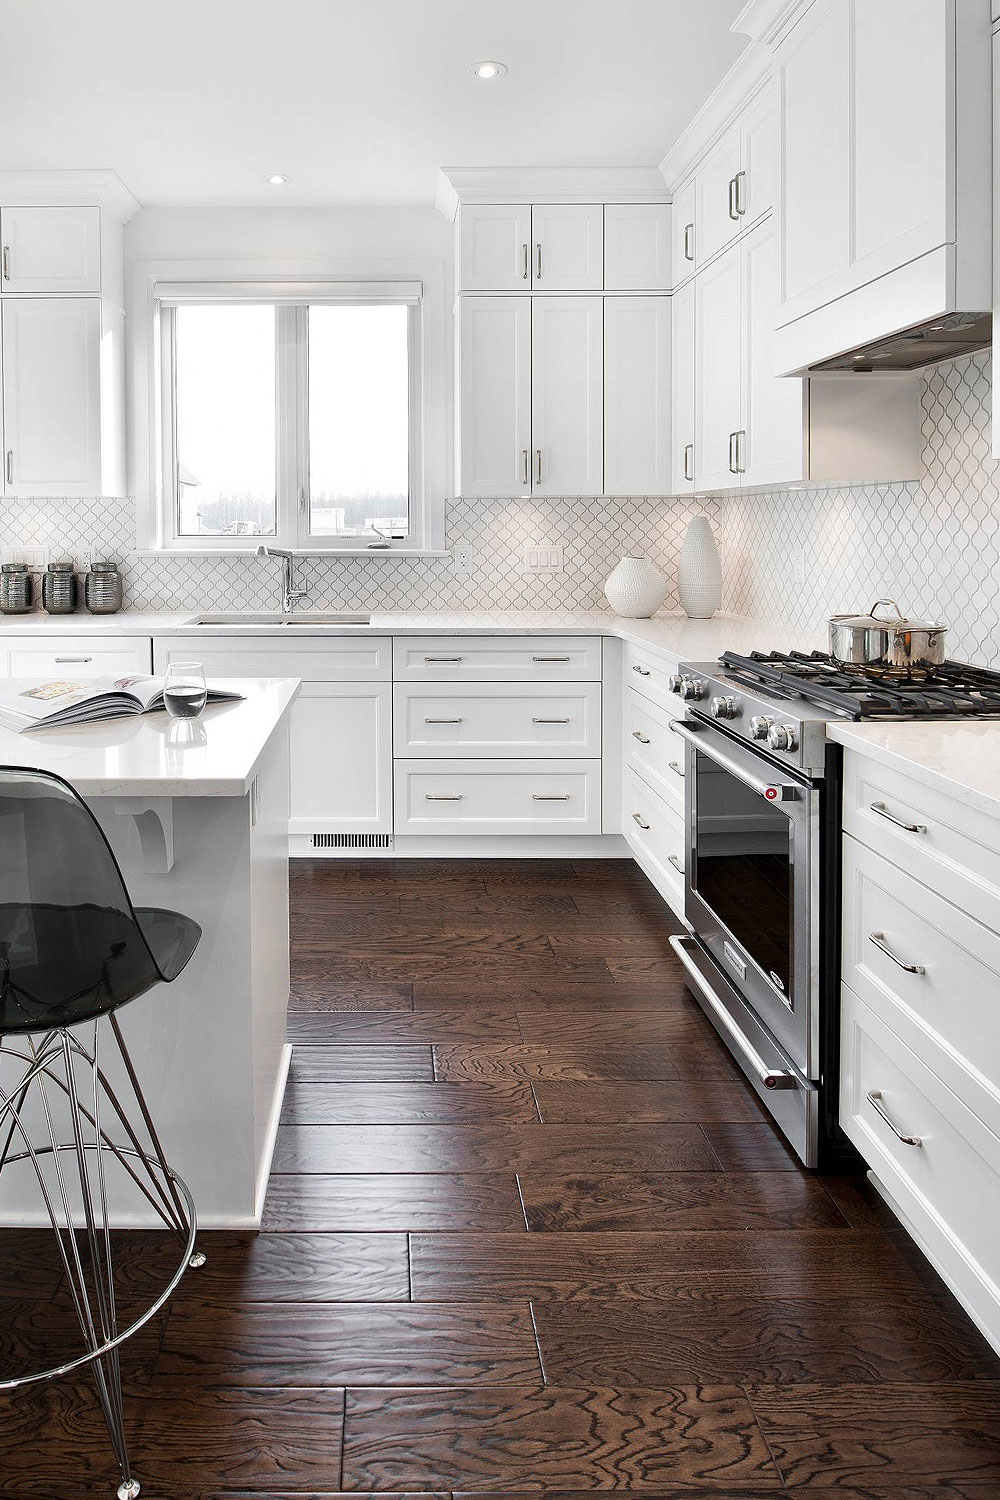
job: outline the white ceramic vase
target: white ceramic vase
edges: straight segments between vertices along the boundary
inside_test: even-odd
[[[687,530],[681,552],[678,568],[678,592],[681,605],[688,617],[698,619],[709,619],[720,606],[722,593],[722,573],[720,557],[710,523],[705,515],[692,518]]]
[[[604,590],[607,600],[617,615],[628,618],[647,618],[653,615],[662,604],[668,592],[668,585],[654,565],[646,558],[629,556],[621,559],[607,579]]]

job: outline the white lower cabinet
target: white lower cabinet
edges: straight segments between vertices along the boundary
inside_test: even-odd
[[[0,675],[18,678],[58,677],[70,679],[149,674],[152,670],[151,643],[148,637],[99,636],[69,635],[60,638],[47,632],[44,636],[14,638],[0,646]]]
[[[391,833],[393,827],[391,757],[392,687],[387,683],[328,683],[306,682],[291,710],[292,779],[289,833],[293,835],[340,833]]]
[[[503,684],[483,683],[396,684],[394,752],[398,757],[454,755],[471,757],[524,756],[544,757],[601,756],[601,688],[599,684]]]
[[[664,800],[632,769],[625,772],[622,805],[622,831],[640,866],[678,917],[682,917],[684,909],[684,869],[685,841],[683,812]]]
[[[623,720],[623,764],[642,779],[683,819],[684,811],[685,755],[683,741],[669,728],[675,717],[656,704],[643,698],[639,692],[631,690],[625,693]]]
[[[398,760],[394,762],[395,822],[397,834],[436,834],[482,836],[521,834],[597,834],[601,832],[601,760],[554,761],[536,760]]]

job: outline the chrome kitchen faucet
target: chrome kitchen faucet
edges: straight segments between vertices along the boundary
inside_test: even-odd
[[[278,558],[281,564],[281,588],[282,592],[281,609],[283,614],[291,614],[298,600],[307,598],[307,591],[293,588],[293,554],[287,550],[269,547],[260,543],[256,554],[257,558]]]

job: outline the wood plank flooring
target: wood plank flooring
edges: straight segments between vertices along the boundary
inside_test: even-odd
[[[689,994],[666,939],[677,927],[639,871],[629,863],[387,861],[297,863],[293,878],[293,1061],[262,1232],[203,1234],[208,1262],[126,1354],[127,1421],[145,1500],[325,1500],[360,1495],[572,1500],[604,1490],[632,1490],[657,1500],[771,1500],[787,1490],[810,1500],[997,1500],[1000,1495],[1000,1363],[862,1179],[806,1174],[775,1132]],[[80,1379],[0,1396],[0,1495],[35,1500],[110,1500],[116,1483],[92,1387]],[[0,1232],[0,1377],[30,1350],[66,1348],[69,1313],[48,1238]],[[171,1252],[163,1235],[116,1235],[123,1311],[150,1298]]]

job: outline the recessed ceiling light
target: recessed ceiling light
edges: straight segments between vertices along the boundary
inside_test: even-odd
[[[272,174],[267,176],[267,181],[270,185],[279,186],[287,184],[290,180],[288,176],[281,174]]]
[[[508,71],[506,64],[496,60],[483,60],[473,65],[469,70],[471,75],[484,81],[491,81],[503,77]]]

